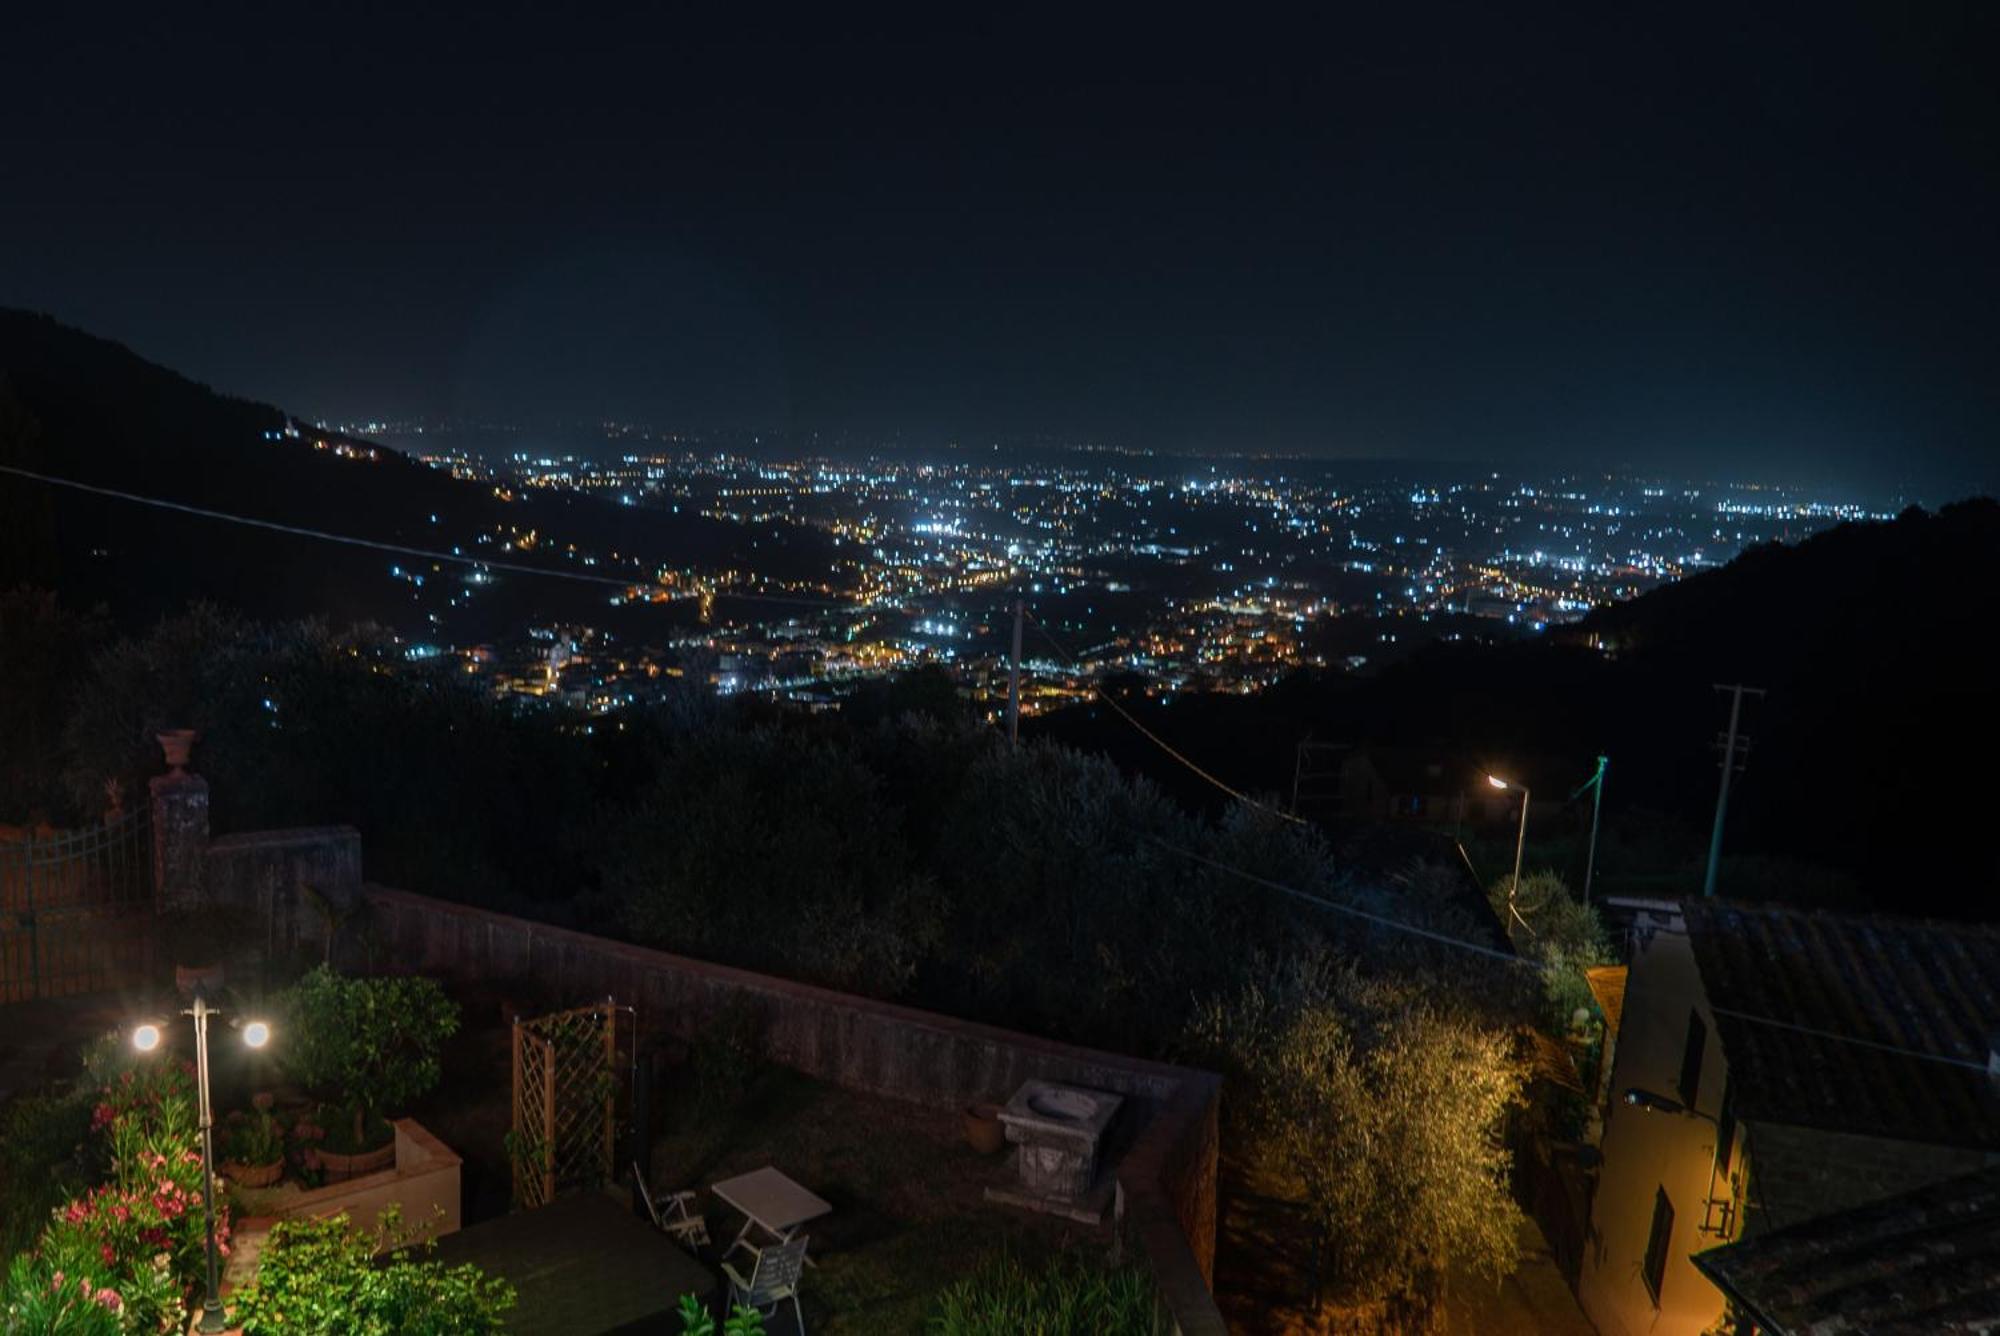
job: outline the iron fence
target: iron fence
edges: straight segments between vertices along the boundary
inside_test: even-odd
[[[13,1002],[102,990],[147,968],[154,892],[149,818],[142,809],[94,827],[0,842],[0,1002]]]

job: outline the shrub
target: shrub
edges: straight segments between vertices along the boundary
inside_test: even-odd
[[[682,1336],[717,1336],[718,1327],[714,1317],[706,1310],[697,1296],[690,1294],[682,1296],[678,1306],[678,1315],[682,1323]],[[734,1307],[720,1328],[722,1336],[762,1336],[766,1329],[762,1315],[758,1311],[739,1304]]]
[[[1153,1336],[1156,1300],[1150,1280],[1136,1268],[1104,1269],[1073,1257],[1063,1257],[1033,1272],[1008,1255],[943,1291],[936,1300],[924,1329],[934,1336]]]
[[[322,964],[307,974],[286,995],[282,1009],[287,1021],[283,1060],[288,1070],[304,1085],[336,1096],[349,1111],[357,1150],[366,1142],[366,1133],[387,1111],[398,1111],[436,1086],[441,1076],[440,1047],[459,1027],[458,1009],[435,980],[413,977],[349,978]]]
[[[86,1086],[72,1089],[25,1094],[9,1102],[0,1113],[0,1216],[0,1255],[10,1256],[31,1246],[54,1210],[85,1187],[92,1176],[91,1120],[98,1093]]]
[[[1273,973],[1203,1007],[1191,1031],[1196,1055],[1242,1080],[1248,1099],[1236,1107],[1251,1145],[1283,1179],[1298,1186],[1320,1229],[1332,1281],[1344,1297],[1361,1300],[1422,1300],[1454,1268],[1498,1278],[1516,1265],[1518,1212],[1509,1193],[1511,1158],[1500,1138],[1504,1115],[1519,1102],[1524,1075],[1512,1060],[1507,1035],[1433,1007],[1415,985],[1375,983],[1326,963]]]
[[[126,1331],[123,1296],[90,1274],[69,1270],[39,1254],[25,1253],[14,1256],[0,1288],[0,1325],[9,1333],[33,1333],[37,1336],[122,1336]]]
[[[820,740],[766,728],[741,732],[712,728],[683,741],[662,759],[658,774],[609,830],[598,853],[605,888],[623,909],[630,933],[649,944],[879,996],[900,994],[912,981],[930,935],[925,882],[913,874],[879,780],[852,752]]]
[[[100,1331],[156,1331],[176,1327],[184,1314],[184,1297],[206,1263],[206,1235],[202,1167],[189,1073],[185,1065],[157,1058],[124,1068],[103,1089],[69,1097],[86,1128],[84,1149],[71,1155],[86,1177],[108,1155],[108,1177],[51,1214],[32,1249],[16,1257],[5,1279],[3,1307],[8,1332],[93,1333]],[[228,1251],[229,1219],[226,1204],[215,1204],[218,1247]]]
[[[1546,871],[1524,876],[1510,909],[1511,875],[1498,880],[1489,893],[1496,914],[1501,918],[1518,952],[1541,967],[1543,1025],[1558,1035],[1568,1030],[1575,1010],[1597,1011],[1584,975],[1587,968],[1609,962],[1613,957],[1597,910],[1580,902],[1557,875]]]
[[[273,1227],[260,1258],[256,1281],[238,1296],[234,1316],[245,1336],[484,1336],[504,1330],[504,1314],[516,1303],[513,1287],[469,1264],[449,1268],[433,1260],[415,1260],[395,1209],[384,1211],[377,1235],[355,1231],[346,1216],[281,1221]],[[384,1243],[393,1245],[387,1263],[377,1263],[376,1253]]]
[[[277,1163],[285,1158],[287,1149],[283,1129],[267,1110],[259,1108],[246,1114],[239,1110],[229,1117],[218,1153],[220,1157],[241,1165],[262,1166]]]

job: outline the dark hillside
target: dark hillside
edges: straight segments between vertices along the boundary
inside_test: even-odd
[[[1565,757],[1580,784],[1600,750],[1613,758],[1606,810],[1611,835],[1646,844],[1663,893],[1696,886],[1718,780],[1715,737],[1726,721],[1726,703],[1713,684],[1740,681],[1771,693],[1745,707],[1750,760],[1733,794],[1725,849],[1733,857],[1784,861],[1776,880],[1738,875],[1736,894],[1822,896],[1829,872],[1870,907],[1957,916],[1990,917],[2000,885],[2000,848],[1986,834],[2000,746],[2000,710],[1987,643],[2000,619],[2000,504],[1982,498],[1875,524],[1847,524],[1792,547],[1760,547],[1727,566],[1603,611],[1547,641],[1507,646],[1439,645],[1372,679],[1299,677],[1258,698],[1204,697],[1141,708],[1150,725],[1233,786],[1288,795],[1296,743],[1304,738],[1412,749],[1497,768],[1532,758]],[[1099,706],[1038,721],[1037,729],[1078,745],[1102,747],[1191,800],[1213,800],[1215,792]],[[1579,803],[1563,825],[1570,839],[1585,816]]]
[[[595,573],[628,575],[663,564],[704,569],[744,565],[756,542],[757,568],[775,576],[825,570],[825,557],[809,539],[574,497],[533,494],[506,501],[487,485],[456,480],[386,447],[313,428],[271,440],[294,422],[278,408],[225,396],[151,363],[117,344],[63,326],[47,316],[0,309],[0,464],[209,509],[428,550],[500,553],[477,538],[507,529],[538,533],[542,553],[568,542],[642,559],[619,568],[603,563]],[[423,627],[406,586],[386,577],[394,556],[180,514],[0,475],[0,588],[24,582],[59,588],[71,607],[102,601],[123,621],[135,625],[201,597],[265,619],[320,614],[337,623],[374,619],[410,632]],[[500,581],[478,609],[492,624],[453,628],[463,640],[495,636],[507,625],[600,610],[607,592],[600,586],[528,577]],[[506,560],[563,567],[564,559],[507,553]],[[662,610],[661,624],[679,620],[678,611]]]

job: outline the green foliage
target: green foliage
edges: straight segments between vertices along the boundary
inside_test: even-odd
[[[219,1139],[218,1154],[221,1159],[255,1167],[273,1164],[285,1158],[287,1148],[283,1128],[267,1109],[255,1109],[247,1113],[239,1110],[229,1116]]]
[[[893,808],[882,800],[879,781],[857,759],[824,741],[764,728],[742,732],[708,730],[686,740],[663,759],[657,777],[611,834],[602,875],[614,901],[627,905],[630,930],[640,939],[677,951],[783,972],[851,990],[894,995],[911,980],[925,941],[925,891],[896,841]]]
[[[353,978],[322,965],[305,975],[284,997],[280,1011],[284,1018],[282,1061],[297,1080],[308,1087],[336,1094],[353,1112],[354,1139],[363,1140],[364,1128],[383,1112],[397,1112],[435,1087],[441,1077],[440,1048],[459,1026],[458,1009],[435,980],[418,977]]]
[[[762,1336],[765,1331],[764,1319],[761,1313],[741,1304],[734,1306],[725,1320],[723,1330],[724,1336]]]
[[[484,1336],[504,1330],[504,1315],[516,1302],[511,1285],[468,1264],[450,1268],[432,1260],[416,1260],[394,1208],[383,1213],[379,1233],[373,1236],[352,1229],[347,1216],[281,1221],[273,1227],[260,1259],[256,1280],[236,1300],[234,1316],[246,1336]],[[387,1263],[377,1263],[376,1253],[386,1247],[391,1251]]]
[[[1489,893],[1496,914],[1502,918],[1517,952],[1540,966],[1543,992],[1543,1026],[1558,1035],[1567,1032],[1578,1009],[1594,1014],[1597,1008],[1584,976],[1586,969],[1612,960],[1609,944],[1595,908],[1582,904],[1555,873],[1546,871],[1523,876],[1518,894],[1510,897],[1511,875],[1499,879]]]
[[[49,817],[92,818],[104,810],[110,795],[100,786],[78,803],[55,780],[62,770],[62,723],[73,711],[84,683],[77,666],[87,661],[106,638],[107,626],[101,614],[82,615],[61,607],[53,593],[24,588],[0,592],[0,684],[0,736],[8,740],[0,756],[0,822],[28,822]],[[124,788],[119,795],[131,807],[144,797]]]
[[[7,1126],[9,1155],[32,1155],[38,1146],[55,1157],[53,1181],[76,1191],[73,1200],[43,1214],[41,1233],[13,1262],[0,1300],[10,1332],[151,1332],[176,1327],[184,1314],[183,1299],[206,1260],[202,1165],[189,1075],[185,1066],[159,1056],[130,1065],[110,1063],[109,1051],[99,1047],[90,1054],[93,1068],[116,1073],[107,1085],[12,1105]],[[230,1225],[227,1205],[216,1203],[216,1230],[220,1248],[228,1249]],[[80,1116],[82,1143],[57,1152],[77,1131]]]
[[[516,906],[575,887],[579,845],[606,798],[598,743],[580,738],[555,714],[520,715],[454,674],[428,672],[405,661],[385,633],[366,628],[337,633],[314,621],[260,625],[201,604],[90,654],[97,640],[46,631],[47,688],[63,701],[42,719],[64,720],[57,767],[42,756],[42,779],[60,773],[70,807],[91,815],[102,809],[104,783],[116,779],[130,801],[162,767],[155,732],[185,725],[200,731],[193,767],[210,780],[217,829],[266,829],[322,822],[335,813],[366,831],[371,867],[393,883],[444,894],[461,894],[471,885]]]
[[[106,1278],[101,1268],[96,1275],[66,1269],[48,1258],[31,1252],[14,1255],[0,1290],[0,1324],[6,1332],[31,1336],[122,1336],[135,1328],[126,1326],[123,1297],[116,1289],[100,1282]]]
[[[1149,1278],[1137,1268],[1104,1269],[1073,1257],[1056,1258],[1041,1269],[1031,1271],[1009,1255],[939,1293],[924,1329],[933,1336],[1151,1336],[1155,1329],[1156,1298]]]
[[[682,1324],[683,1336],[716,1336],[718,1328],[714,1316],[707,1311],[697,1296],[690,1294],[680,1298],[677,1312]],[[742,1305],[736,1305],[721,1326],[722,1336],[762,1336],[766,1329],[761,1313]]]
[[[1415,985],[1372,982],[1349,970],[1322,965],[1276,971],[1202,1007],[1191,1030],[1193,1054],[1238,1078],[1248,1098],[1233,1105],[1251,1147],[1286,1181],[1296,1184],[1319,1225],[1332,1282],[1339,1291],[1358,1299],[1406,1298],[1431,1292],[1439,1277],[1454,1267],[1498,1278],[1516,1265],[1518,1212],[1509,1195],[1510,1156],[1501,1141],[1502,1118],[1520,1099],[1525,1076],[1511,1060],[1505,1034],[1440,1010]]]
[[[681,1296],[678,1306],[678,1315],[683,1323],[683,1336],[714,1336],[716,1327],[714,1318],[703,1306],[699,1298],[694,1293]]]
[[[86,1086],[20,1095],[0,1109],[0,1255],[10,1256],[30,1247],[56,1208],[84,1189],[95,1173],[89,1137],[97,1093]]]

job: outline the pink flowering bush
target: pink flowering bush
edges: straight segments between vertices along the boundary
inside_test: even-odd
[[[123,1297],[115,1290],[100,1284],[89,1275],[67,1270],[36,1253],[25,1253],[14,1257],[0,1289],[0,1330],[62,1336],[121,1336],[129,1330]]]
[[[129,1069],[113,1078],[102,1093],[91,1120],[95,1135],[109,1145],[109,1179],[56,1211],[31,1253],[15,1258],[0,1293],[4,1330],[41,1333],[154,1332],[176,1328],[185,1318],[184,1297],[206,1267],[206,1224],[203,1209],[204,1180],[190,1074],[184,1064],[161,1063]],[[216,1226],[220,1251],[228,1252],[229,1224],[226,1205],[218,1203]]]

